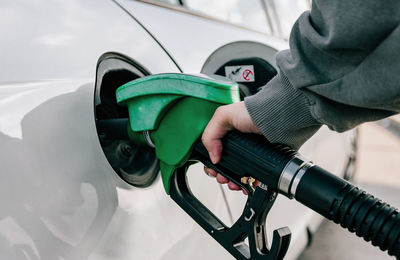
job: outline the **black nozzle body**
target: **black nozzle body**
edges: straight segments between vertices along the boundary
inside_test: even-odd
[[[283,191],[280,184],[281,175],[287,170],[286,166],[297,155],[294,151],[281,145],[270,144],[262,135],[245,134],[234,131],[227,134],[223,141],[223,151],[221,161],[216,165],[216,169],[222,170],[225,174],[237,176],[251,176],[279,192],[290,197],[294,196],[296,200],[325,217],[331,220],[368,241],[382,250],[388,250],[389,255],[393,255],[400,259],[400,215],[399,211],[378,199],[359,189],[350,183],[317,166],[312,166],[306,169],[302,176],[297,179],[298,183],[294,195]],[[207,151],[199,140],[195,146],[195,152],[201,154],[203,163],[210,165]],[[292,182],[297,174],[294,173]]]

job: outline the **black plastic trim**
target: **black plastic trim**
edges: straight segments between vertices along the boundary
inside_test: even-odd
[[[133,145],[130,141],[127,135],[128,111],[126,107],[119,106],[116,102],[115,93],[116,89],[123,84],[130,81],[150,74],[147,70],[137,62],[125,55],[114,52],[110,52],[102,55],[99,59],[97,64],[94,102],[97,133],[105,155],[111,166],[123,181],[133,186],[142,188],[150,186],[154,181],[158,175],[159,169],[159,162],[155,155],[154,149],[147,147],[141,147]]]

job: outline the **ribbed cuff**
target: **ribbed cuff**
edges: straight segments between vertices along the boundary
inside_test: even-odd
[[[279,73],[261,90],[257,94],[245,98],[245,104],[250,115],[253,121],[266,138],[272,143],[281,143],[289,146],[295,149],[299,149],[302,144],[306,141],[319,129],[321,125],[318,121],[314,119],[311,113],[311,105],[306,95],[300,90],[294,88],[283,74]]]

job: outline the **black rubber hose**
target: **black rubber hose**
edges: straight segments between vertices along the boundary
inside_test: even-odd
[[[383,251],[388,250],[388,254],[400,258],[400,215],[398,210],[361,190],[348,182],[317,166],[309,167],[300,180],[294,195],[296,200],[320,214],[345,228],[368,241],[372,241],[373,246],[378,246]],[[269,143],[261,136],[241,133],[233,130],[224,137],[222,158],[216,168],[222,170],[226,169],[226,173],[232,173],[238,176],[251,176],[265,184],[269,187],[281,192],[278,187],[281,174],[288,162],[294,157],[295,152],[286,147]],[[195,146],[195,151],[201,154],[208,160],[207,152],[199,139]],[[202,162],[212,166],[209,162]]]
[[[368,242],[371,241],[372,245],[379,247],[383,251],[388,250],[388,254],[400,258],[400,212],[386,203],[358,188],[346,181],[337,177],[321,168],[317,166],[313,166],[307,171],[302,178],[297,189],[295,197],[298,201],[345,228],[351,232],[355,232],[357,236],[362,237]]]

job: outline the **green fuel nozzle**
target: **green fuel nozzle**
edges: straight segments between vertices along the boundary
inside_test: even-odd
[[[377,246],[382,250],[388,250],[389,254],[400,258],[400,212],[396,209],[342,179],[315,165],[291,149],[282,145],[269,143],[262,135],[246,134],[235,131],[229,132],[223,139],[223,151],[221,161],[215,165],[211,163],[207,151],[199,138],[218,106],[240,101],[238,84],[219,78],[213,78],[202,75],[193,75],[174,73],[169,73],[149,76],[129,82],[117,89],[116,95],[118,104],[127,106],[129,113],[128,136],[134,144],[154,147],[160,166],[163,184],[167,194],[216,240],[237,259],[283,259],[288,248],[291,235],[287,227],[274,230],[272,244],[268,247],[265,231],[265,221],[278,193],[295,199],[306,206]],[[186,180],[186,170],[195,161],[199,161],[220,173],[247,191],[248,197],[245,207],[241,216],[231,227],[227,226],[202,204],[191,192]],[[255,188],[242,182],[242,177],[253,177],[261,183]],[[243,242],[248,238],[248,245]]]
[[[194,75],[171,73],[150,76],[130,82],[118,88],[116,95],[118,104],[127,106],[129,113],[129,124],[128,133],[133,143],[150,145],[155,147],[157,157],[160,161],[160,167],[165,190],[169,194],[171,177],[174,171],[185,163],[190,156],[193,145],[202,133],[217,107],[221,105],[234,103],[240,101],[239,90],[237,83],[209,77],[204,75]]]

